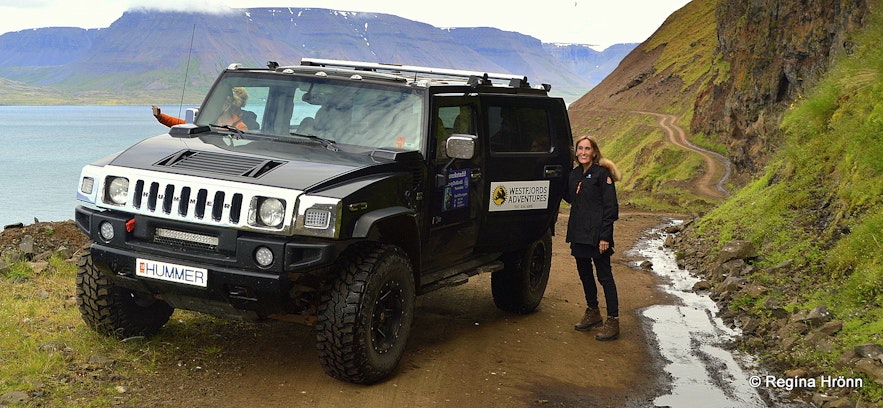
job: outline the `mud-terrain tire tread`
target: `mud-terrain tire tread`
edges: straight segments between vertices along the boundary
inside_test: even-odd
[[[522,250],[509,253],[503,255],[504,269],[492,273],[491,280],[491,286],[494,303],[499,309],[509,312],[521,314],[528,314],[534,312],[542,300],[548,281],[551,267],[552,245],[551,233],[547,231],[540,239],[532,243]]]
[[[392,374],[403,354],[413,319],[415,300],[415,287],[412,266],[406,254],[398,247],[388,245],[370,244],[352,248],[334,265],[332,275],[323,287],[316,325],[317,347],[320,363],[327,374],[336,379],[358,384],[371,384],[384,380]],[[376,349],[372,334],[378,326],[374,309],[383,293],[390,288],[399,307],[391,315],[397,329],[389,330],[395,333],[391,344],[386,344],[387,350],[380,352]]]
[[[91,251],[87,250],[78,260],[78,271],[76,277],[76,297],[79,310],[83,319],[90,328],[101,334],[122,338],[137,336],[148,336],[156,333],[169,319],[174,309],[162,300],[139,297],[131,290],[114,285],[111,278],[99,269],[92,260]]]

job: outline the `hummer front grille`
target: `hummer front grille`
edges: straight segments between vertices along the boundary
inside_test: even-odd
[[[137,210],[146,211],[150,214],[156,214],[160,213],[177,218],[219,222],[228,222],[234,225],[239,224],[243,217],[242,211],[243,193],[231,193],[220,190],[193,187],[185,185],[155,182],[140,179],[135,182],[135,189],[133,197],[133,207]]]
[[[277,234],[288,234],[292,227],[294,207],[302,191],[241,182],[112,166],[105,166],[102,170],[103,175],[96,178],[102,183],[98,188],[103,192],[96,197],[96,204],[102,207],[159,218],[211,226],[253,230]],[[274,227],[266,226],[255,220],[254,208],[267,198],[275,198],[285,203],[285,216],[282,224]],[[121,177],[128,179],[129,189],[126,202],[122,204],[113,203],[104,192],[110,179]]]

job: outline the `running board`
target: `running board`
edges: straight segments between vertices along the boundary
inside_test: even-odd
[[[446,278],[431,283],[423,286],[420,289],[420,294],[429,292],[446,287],[451,287],[461,285],[467,283],[470,277],[484,273],[489,273],[501,270],[505,267],[504,263],[501,261],[495,261],[477,267],[471,270],[456,274]]]

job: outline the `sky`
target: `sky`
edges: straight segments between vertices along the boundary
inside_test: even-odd
[[[491,27],[532,36],[546,43],[567,43],[588,44],[599,50],[614,44],[643,42],[659,27],[670,14],[687,4],[689,0],[554,0],[517,2],[506,0],[440,0],[436,2],[391,0],[180,0],[0,0],[0,34],[25,29],[52,27],[106,28],[129,9],[140,8],[186,11],[220,11],[232,8],[283,7],[332,9],[345,11],[385,13],[429,24],[438,28]]]

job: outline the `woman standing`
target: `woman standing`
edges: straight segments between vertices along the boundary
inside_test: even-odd
[[[571,204],[566,241],[571,243],[571,252],[575,259],[579,276],[583,286],[587,305],[585,314],[581,321],[574,326],[575,330],[586,331],[603,324],[595,339],[600,340],[613,340],[619,337],[619,308],[617,290],[612,273],[611,256],[614,252],[613,229],[614,223],[618,218],[618,204],[614,181],[620,177],[612,162],[603,158],[596,142],[587,135],[578,139],[575,144],[575,154],[578,165],[570,173],[564,200]],[[597,279],[603,289],[607,308],[607,321],[603,321],[599,312],[598,292],[593,273],[593,263],[597,273]]]

